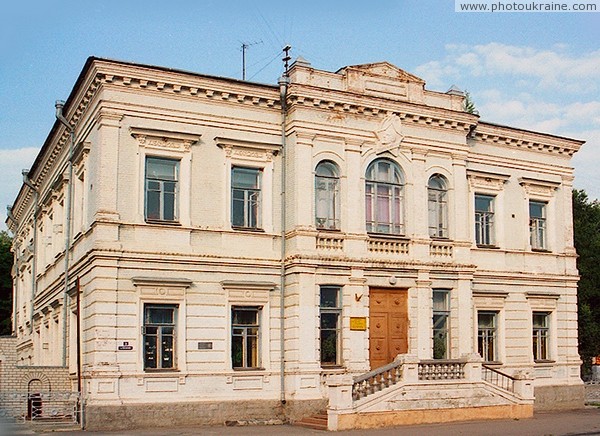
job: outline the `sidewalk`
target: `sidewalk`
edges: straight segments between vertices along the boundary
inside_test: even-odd
[[[325,435],[329,434],[343,436],[350,435],[354,436],[366,434],[377,436],[444,436],[448,435],[489,436],[571,436],[600,435],[600,408],[587,408],[573,411],[536,413],[532,419],[515,420],[478,421],[429,425],[403,426],[382,429],[333,432],[329,433],[322,431],[287,425],[228,427],[224,426],[173,428],[158,428],[138,430],[106,432],[73,431],[57,433],[64,436],[191,436],[197,435],[216,436],[224,436],[231,435],[235,436],[258,435],[262,436],[277,435],[293,436],[308,435]],[[9,429],[0,430],[0,436],[19,435],[52,434],[56,436],[57,432],[37,432],[28,427],[18,425]]]

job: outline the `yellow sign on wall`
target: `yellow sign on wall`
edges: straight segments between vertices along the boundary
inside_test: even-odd
[[[350,317],[350,330],[359,331],[366,331],[367,327],[367,318],[365,317]]]

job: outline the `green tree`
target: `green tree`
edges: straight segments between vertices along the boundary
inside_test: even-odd
[[[11,322],[12,306],[12,278],[11,271],[13,263],[13,258],[11,250],[12,239],[6,231],[1,231],[0,234],[0,335],[6,335],[11,334],[12,326]]]
[[[468,113],[476,115],[480,115],[471,96],[469,92],[465,90],[465,98],[463,104],[463,110]]]
[[[580,276],[578,287],[578,317],[579,339],[579,353],[583,360],[582,377],[588,377],[591,371],[591,358],[600,355],[600,203],[596,200],[591,201],[583,190],[573,190],[574,244],[578,254],[577,265]]]

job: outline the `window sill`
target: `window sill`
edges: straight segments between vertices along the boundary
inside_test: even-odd
[[[341,229],[337,228],[330,228],[320,227],[316,227],[316,230],[320,232],[329,233],[340,233],[341,231]]]
[[[251,367],[245,368],[239,367],[235,367],[234,366],[233,371],[240,372],[244,372],[261,371],[265,371],[265,368],[259,367]]]
[[[539,360],[534,360],[535,365],[538,366],[550,366],[555,364],[557,362],[553,360],[541,359]]]
[[[531,250],[532,252],[541,253],[551,253],[551,250],[538,248],[532,248]]]
[[[489,249],[498,250],[501,248],[495,245],[477,244],[477,248],[485,249]]]
[[[242,231],[256,233],[265,233],[265,230],[261,228],[240,227],[236,226],[232,226],[232,229],[236,231]]]
[[[343,370],[346,368],[342,365],[338,364],[321,364],[321,369],[324,370]]]
[[[409,240],[411,239],[406,236],[401,234],[379,233],[368,232],[367,234],[369,238],[378,239],[387,239],[394,240],[411,241]]]
[[[172,226],[181,226],[182,224],[180,222],[176,221],[153,220],[146,220],[146,223],[149,224],[154,224]]]
[[[176,373],[180,372],[180,370],[175,368],[174,369],[162,368],[156,368],[158,369],[150,368],[146,368],[145,367],[144,372],[149,373]]]
[[[449,242],[452,240],[448,237],[432,236],[430,236],[430,239],[434,241],[445,242]]]
[[[504,364],[500,361],[484,361],[483,363],[484,365],[493,366],[500,366]]]

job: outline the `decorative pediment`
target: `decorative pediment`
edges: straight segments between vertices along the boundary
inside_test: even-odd
[[[505,184],[511,176],[507,175],[473,170],[467,170],[467,175],[469,183],[472,189],[476,190],[493,191],[498,192],[503,190]]]
[[[280,144],[242,140],[232,138],[216,137],[214,139],[217,145],[224,150],[227,157],[232,157],[240,159],[267,162],[272,161],[274,155],[275,157],[281,148]]]
[[[187,133],[145,128],[131,127],[130,130],[131,134],[137,141],[139,146],[142,147],[162,149],[167,149],[173,151],[178,151],[185,152],[190,150],[192,144],[200,140],[201,135]]]
[[[356,65],[345,67],[338,71],[338,72],[355,70],[367,75],[374,76],[379,76],[383,78],[388,78],[396,81],[411,82],[416,82],[420,84],[426,84],[422,79],[403,70],[388,62],[378,62],[375,63]]]
[[[554,191],[560,186],[560,183],[533,179],[523,177],[519,179],[519,183],[530,197],[540,197],[546,199],[550,199],[554,195]]]

